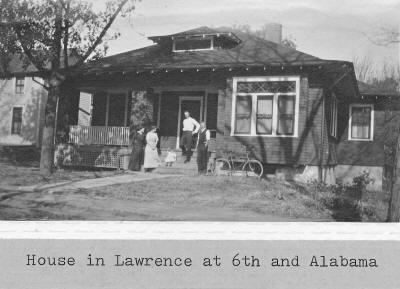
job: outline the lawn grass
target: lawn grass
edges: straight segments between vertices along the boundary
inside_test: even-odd
[[[323,220],[328,221],[332,220],[329,211],[314,204],[310,196],[299,191],[297,187],[287,182],[272,180],[268,181],[264,180],[260,181],[252,178],[230,177],[212,177],[200,176],[196,177],[184,176],[177,176],[176,178],[162,179],[157,179],[147,182],[139,182],[130,184],[118,185],[88,190],[89,194],[133,202],[140,203],[144,206],[148,203],[156,202],[168,207],[189,207],[205,211],[224,209],[240,212],[247,212],[261,216],[260,220],[265,216],[274,216],[293,219]]]
[[[98,188],[86,191],[90,195],[99,196],[143,204],[155,202],[168,207],[192,207],[198,210],[208,210],[223,208],[244,212],[254,213],[260,216],[275,216],[285,218],[315,221],[368,221],[379,222],[384,221],[387,209],[387,196],[380,192],[368,192],[363,198],[362,203],[363,207],[362,216],[355,216],[352,206],[345,206],[340,210],[332,210],[326,203],[325,199],[331,197],[328,192],[312,193],[308,184],[291,182],[275,179],[263,180],[259,181],[253,178],[231,177],[181,176],[175,178],[163,179],[155,179],[151,181]]]
[[[44,192],[5,194],[8,198],[0,199],[0,219],[49,220],[140,220],[219,221],[366,221],[381,222],[385,220],[387,210],[388,196],[382,192],[367,191],[362,196],[361,201],[356,203],[352,200],[336,196],[329,190],[316,188],[309,184],[284,181],[274,178],[258,180],[254,178],[219,176],[199,176],[177,175],[172,177],[101,187],[64,192],[59,190],[51,194]],[[48,177],[43,177],[36,166],[15,166],[3,163],[0,167],[0,192],[3,185],[10,186],[18,186],[87,179],[121,174],[117,171],[82,171],[60,170]],[[339,202],[340,206],[334,205]]]
[[[97,178],[119,174],[122,172],[114,170],[84,170],[86,169],[74,170],[62,169],[56,170],[52,175],[44,175],[40,173],[38,164],[30,165],[13,164],[8,162],[0,162],[0,188],[7,186],[24,186],[41,185],[58,182],[67,181],[74,181],[92,178]]]

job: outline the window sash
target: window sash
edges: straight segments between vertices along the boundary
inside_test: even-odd
[[[11,134],[15,134],[19,135],[21,134],[22,126],[22,107],[14,107],[12,113],[12,119],[11,130]]]
[[[257,95],[257,101],[256,124],[256,133],[259,134],[264,134],[271,135],[273,132],[273,119],[274,111],[273,107],[274,105],[274,96],[272,95]]]
[[[251,93],[236,93],[235,113],[234,117],[235,123],[234,128],[234,134],[248,135],[281,136],[294,136],[295,132],[296,118],[296,101],[298,101],[296,94],[292,93],[277,93],[273,94]],[[251,105],[252,109],[250,114],[245,115],[238,112],[238,98],[247,97],[251,98]],[[272,100],[272,117],[262,113],[258,113],[259,104],[259,100],[264,98]],[[282,112],[279,114],[279,101],[280,97],[284,98],[286,97],[294,101],[290,107],[290,113],[286,114]],[[250,119],[250,129],[245,130],[248,132],[236,130],[237,124],[238,114],[240,119]],[[271,120],[271,132],[264,132],[260,129],[261,121],[270,118]],[[281,124],[288,123],[284,126],[290,128],[285,130],[282,128],[278,128],[280,118],[281,120]]]
[[[280,135],[293,135],[294,133],[295,110],[295,100],[296,102],[295,96],[291,95],[284,95],[280,94],[278,97],[278,117],[277,134]]]
[[[22,78],[16,78],[15,85],[15,92],[18,93],[23,93],[24,91],[24,80],[26,79]]]
[[[214,47],[214,38],[212,37],[194,37],[196,38],[182,39],[176,39],[173,41],[173,45],[172,50],[175,52],[193,51],[202,50],[212,50]]]
[[[369,105],[361,106],[363,105],[351,106],[351,123],[350,127],[351,133],[351,139],[367,140],[371,139],[372,117],[372,107]]]
[[[238,95],[236,99],[235,124],[235,133],[242,134],[250,134],[251,132],[252,108],[253,107],[252,102],[252,96],[250,95]]]

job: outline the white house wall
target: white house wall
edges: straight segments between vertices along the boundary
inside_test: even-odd
[[[40,145],[41,128],[44,122],[44,106],[46,102],[47,93],[41,85],[33,81],[31,77],[25,77],[24,88],[24,93],[19,94],[15,93],[15,77],[8,79],[0,79],[0,144],[23,144],[30,145],[34,144],[38,146]],[[12,116],[13,107],[22,107],[22,126],[20,135],[11,134]],[[41,79],[35,77],[35,80],[42,81]]]

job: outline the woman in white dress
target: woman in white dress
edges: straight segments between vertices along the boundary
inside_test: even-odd
[[[157,149],[158,137],[156,131],[156,127],[152,126],[150,131],[147,133],[146,138],[146,143],[144,159],[144,164],[143,166],[145,171],[150,171],[158,167],[160,163],[160,161]]]

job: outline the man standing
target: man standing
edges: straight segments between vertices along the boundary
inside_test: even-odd
[[[183,132],[181,140],[181,144],[182,152],[186,157],[184,163],[186,163],[190,161],[192,153],[191,150],[192,146],[193,136],[195,134],[199,131],[200,126],[198,122],[190,116],[190,112],[186,111],[184,113],[185,118],[183,121]]]
[[[207,173],[208,153],[208,145],[210,138],[210,132],[206,127],[205,123],[201,121],[200,126],[197,148],[197,157],[198,173],[201,174],[205,174]]]

